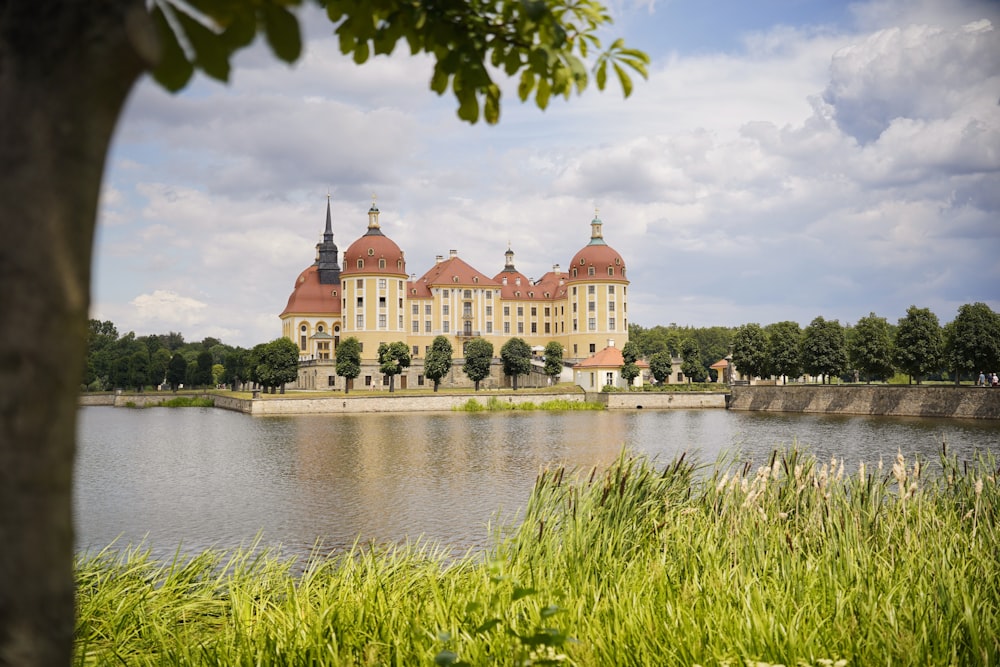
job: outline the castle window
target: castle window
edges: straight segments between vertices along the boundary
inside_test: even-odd
[[[300,350],[304,352],[307,348],[307,338],[304,334],[300,338]]]
[[[359,269],[363,269],[364,267],[364,260],[359,258],[357,261],[357,268]]]
[[[425,323],[425,333],[431,333],[432,331],[432,322],[428,319]]]
[[[425,304],[425,315],[429,315],[428,316],[432,314],[432,305],[430,304]]]
[[[596,310],[596,302],[592,301],[588,301],[588,312],[595,312]]]
[[[595,275],[595,267],[591,266],[589,267],[588,268],[588,275],[591,276]]]
[[[577,320],[575,319],[573,319],[572,325],[572,329],[575,333],[578,329]]]
[[[577,270],[575,267],[572,272],[573,279],[577,277]]]
[[[317,330],[320,334],[321,333],[324,331],[324,327],[323,325],[319,325],[317,328]]]
[[[485,312],[486,316],[492,316],[493,312],[493,308],[492,305],[487,305],[485,308]]]
[[[546,322],[544,325],[544,332],[545,334],[549,334],[550,332],[550,323]]]
[[[596,292],[596,286],[592,285],[588,285],[588,294],[595,294]]]
[[[504,334],[509,334],[510,332],[510,323],[505,321],[503,324]]]
[[[620,265],[621,263],[621,259],[619,258],[615,258],[615,263],[616,265]]]
[[[447,289],[443,289],[442,292],[442,297],[445,298],[449,298],[449,290]]]
[[[385,278],[379,278],[378,281],[378,288],[381,289],[386,289],[387,286],[387,282]]]
[[[492,334],[493,332],[493,325],[492,321],[488,321],[487,323],[486,321],[486,333],[488,334]]]
[[[608,293],[611,295],[615,294],[615,286],[613,285],[609,285],[608,288]]]
[[[307,332],[307,327],[304,323],[302,326],[301,324],[300,331],[303,332]]]
[[[588,331],[595,331],[596,329],[596,318],[590,317],[592,318],[588,318]]]
[[[506,318],[510,316],[510,306],[506,304],[503,308],[503,314]]]
[[[412,348],[412,356],[416,357],[419,353],[419,346],[417,345],[413,345]],[[422,382],[422,377],[424,376],[420,375],[422,376],[418,376],[418,385],[423,383]]]
[[[614,274],[614,268],[609,266],[608,269],[608,274],[609,276],[613,276]]]
[[[537,332],[537,325],[534,321],[533,323],[532,321],[530,329],[532,334],[538,333]]]
[[[380,329],[385,329],[387,325],[387,319],[385,314],[381,314],[377,317],[379,317],[378,321],[378,325]]]
[[[473,282],[477,284],[479,279],[478,276],[474,276],[473,278]]]
[[[519,317],[523,317],[524,313],[524,309],[522,306],[518,306],[517,309],[517,316]]]
[[[367,253],[369,257],[370,256],[374,256],[374,250],[373,248],[369,248]]]
[[[411,312],[414,316],[419,314],[419,305],[415,303],[414,302],[411,306]]]
[[[384,269],[386,268],[386,264],[385,259],[380,258],[379,261],[378,266],[379,264],[379,269]]]
[[[380,309],[385,309],[387,305],[387,301],[386,297],[382,296],[379,297],[379,302],[378,304]]]
[[[615,329],[615,318],[609,318],[609,323],[608,327],[610,331],[614,331]]]
[[[465,289],[463,293],[463,298],[467,299],[471,299],[472,297],[472,290],[468,289]]]
[[[517,328],[518,334],[523,334],[524,332],[524,323],[522,322],[518,322],[517,324]]]
[[[491,290],[486,290],[485,295],[486,299],[488,300],[492,300],[493,296],[493,291]]]
[[[446,316],[449,315],[449,305],[445,303],[442,307],[442,314]]]
[[[356,300],[356,305],[359,309],[363,307],[364,297],[363,297],[358,296]]]
[[[572,294],[574,297],[577,296],[577,288],[575,285],[572,289]]]
[[[608,310],[612,312],[615,311],[615,302],[611,300],[608,304]]]
[[[397,286],[398,290],[402,291],[403,289],[403,282],[402,280],[398,280],[397,282]]]
[[[362,314],[358,314],[356,318],[356,330],[364,330],[364,317]]]
[[[449,333],[450,327],[448,319],[443,321],[442,329],[443,333]]]
[[[459,279],[458,276],[453,276],[453,282],[456,283],[460,280]]]
[[[581,257],[579,261],[579,263],[581,266],[585,264],[585,259]]]
[[[412,326],[411,328],[413,333],[419,333],[419,321],[417,320],[413,320],[412,322]]]
[[[357,279],[356,282],[356,289],[363,290],[364,286],[364,279]],[[359,268],[364,265],[363,264],[363,260],[359,260]]]

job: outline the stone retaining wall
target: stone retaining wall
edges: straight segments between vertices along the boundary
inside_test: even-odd
[[[608,409],[689,409],[712,408],[725,408],[727,404],[728,393],[720,392],[709,393],[705,392],[609,392],[596,395],[598,400],[606,405]]]
[[[815,385],[793,385],[789,386],[733,386],[730,408],[736,410],[815,413],[869,415],[1000,419],[1000,389],[962,386],[867,385],[863,386]]]

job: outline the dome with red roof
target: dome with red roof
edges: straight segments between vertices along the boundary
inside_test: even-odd
[[[590,242],[575,254],[568,269],[568,282],[574,282],[592,280],[598,277],[604,278],[625,279],[625,264],[620,254],[604,241],[601,228],[603,223],[596,215],[591,223],[592,233]]]
[[[321,314],[341,313],[341,300],[337,293],[339,289],[339,284],[321,284],[319,280],[318,266],[314,264],[299,274],[292,293],[289,297],[286,307],[280,316],[283,317],[289,314]]]
[[[396,275],[406,275],[404,254],[397,244],[388,237],[384,235],[379,226],[378,220],[379,210],[373,205],[369,211],[369,225],[366,233],[350,245],[343,255],[341,275],[364,273],[380,273]]]

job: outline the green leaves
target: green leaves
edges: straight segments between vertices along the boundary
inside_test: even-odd
[[[595,0],[499,0],[489,3],[443,0],[431,4],[406,0],[315,0],[325,6],[328,18],[335,26],[341,52],[362,65],[373,55],[391,54],[400,40],[406,40],[412,54],[429,53],[437,60],[428,87],[442,96],[450,88],[458,103],[457,114],[463,120],[474,124],[481,118],[492,125],[500,120],[501,90],[493,78],[497,73],[518,78],[518,97],[524,102],[533,96],[539,109],[547,108],[552,97],[581,93],[590,82],[586,60],[591,50],[601,48],[595,32],[612,21],[604,6]],[[260,30],[278,59],[292,63],[302,54],[301,29],[292,9],[302,0],[153,0],[152,14],[163,43],[162,60],[152,74],[168,91],[183,89],[196,69],[220,81],[228,81],[232,54],[250,44]],[[606,88],[609,66],[627,98],[633,91],[632,73],[647,77],[648,56],[617,39],[593,64],[598,89]]]
[[[171,0],[153,0],[151,15],[157,28],[162,46],[160,62],[152,70],[153,78],[171,92],[176,92],[186,85],[196,69],[220,81],[228,81],[230,73],[230,61],[234,53],[252,43],[259,28],[264,32],[269,46],[279,59],[291,63],[300,57],[302,49],[301,35],[297,18],[288,8],[299,4],[299,0],[257,0],[253,3],[237,2],[233,0],[189,0],[182,2]]]

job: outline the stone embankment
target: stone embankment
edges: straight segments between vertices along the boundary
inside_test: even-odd
[[[791,385],[787,386],[733,386],[730,408],[736,410],[835,414],[995,419],[1000,419],[1000,389],[965,386],[857,385]]]

